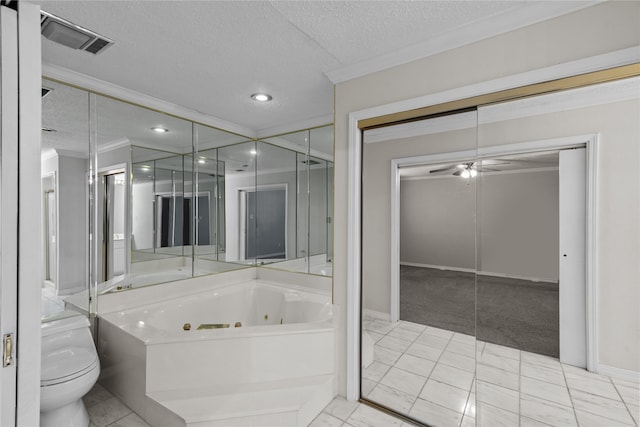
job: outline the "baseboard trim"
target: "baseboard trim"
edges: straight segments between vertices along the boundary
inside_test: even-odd
[[[477,271],[474,269],[464,268],[460,267],[456,267],[436,265],[418,263],[408,262],[400,262],[400,266],[407,266],[427,268],[437,269],[441,270],[454,271],[474,273]]]
[[[441,270],[465,272],[470,273],[476,273],[477,275],[497,277],[536,282],[541,282],[545,283],[558,284],[557,280],[546,279],[534,277],[513,275],[501,273],[482,271],[477,271],[474,269],[437,265],[407,262],[401,262],[400,265],[436,269]]]
[[[389,322],[391,318],[389,313],[385,313],[374,310],[368,309],[363,309],[363,315],[372,317]]]
[[[600,374],[606,375],[613,378],[640,383],[640,372],[605,365],[601,364],[597,364],[597,373]]]

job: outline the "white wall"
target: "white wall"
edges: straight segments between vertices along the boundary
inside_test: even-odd
[[[640,11],[640,3],[610,1],[550,20],[410,63],[339,84],[335,88],[335,146],[334,301],[339,307],[337,316],[346,319],[347,287],[359,285],[347,282],[347,238],[348,174],[350,166],[348,159],[348,114],[352,112],[526,72],[640,45],[640,27],[636,24]],[[599,328],[601,362],[620,369],[640,371],[638,310],[629,314],[629,308],[640,300],[637,284],[638,270],[638,186],[637,168],[633,167],[621,172],[620,165],[638,159],[638,146],[637,139],[602,144],[598,184],[600,193],[599,210],[598,282],[602,289],[599,302],[601,312]],[[343,327],[338,337],[339,367],[339,391],[346,392],[346,331]],[[608,110],[599,119],[601,123],[617,118],[617,111]],[[582,118],[582,130],[598,128]],[[549,117],[554,127],[560,124],[554,117]],[[379,242],[385,245],[385,236],[382,230]],[[625,308],[620,312],[616,311],[620,302]],[[572,130],[566,129],[555,133],[567,134]],[[633,119],[637,128],[637,113]],[[513,134],[504,137],[513,139]]]
[[[400,236],[400,263],[418,264],[476,270],[485,274],[556,282],[558,278],[558,171],[539,171],[523,173],[484,174],[480,180],[472,179],[468,180],[455,176],[401,181]],[[476,210],[476,182],[480,183],[478,193]],[[476,259],[476,237],[478,250]]]

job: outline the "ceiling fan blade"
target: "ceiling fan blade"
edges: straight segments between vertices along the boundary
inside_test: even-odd
[[[454,176],[461,176],[461,175],[463,171],[463,169],[460,169],[453,173]]]
[[[457,165],[452,165],[454,166],[450,166],[443,168],[429,171],[431,172],[429,173],[434,173],[449,172],[457,169]]]

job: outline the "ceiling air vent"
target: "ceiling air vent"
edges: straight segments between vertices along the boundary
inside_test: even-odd
[[[48,39],[74,49],[84,50],[94,54],[100,53],[115,42],[94,32],[74,24],[61,18],[41,10],[41,34]]]

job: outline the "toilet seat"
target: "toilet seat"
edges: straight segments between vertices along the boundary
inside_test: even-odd
[[[64,348],[49,354],[42,361],[41,386],[49,386],[69,381],[79,377],[94,369],[99,362],[96,353],[84,347],[71,347]]]

